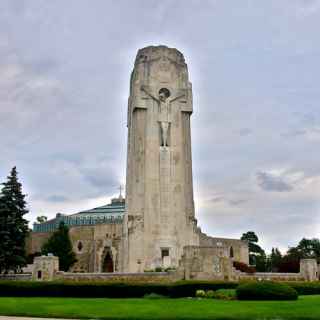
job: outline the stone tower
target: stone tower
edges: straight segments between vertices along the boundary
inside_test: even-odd
[[[190,119],[193,110],[192,95],[192,87],[188,77],[188,70],[182,53],[175,49],[164,46],[151,46],[138,50],[130,82],[130,96],[128,102],[128,134],[126,200],[126,214],[124,220],[122,258],[122,272],[140,272],[158,267],[177,267],[182,254],[184,246],[191,245],[199,246],[199,233],[194,212],[191,148]]]

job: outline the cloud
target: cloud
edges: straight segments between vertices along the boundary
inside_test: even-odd
[[[305,15],[305,16],[316,13],[320,8],[320,1],[318,0],[296,0],[298,13]]]
[[[249,200],[245,199],[233,199],[235,200],[230,200],[228,201],[230,205],[237,206],[238,206],[247,202]]]
[[[238,132],[240,136],[247,136],[253,133],[253,131],[251,129],[247,128],[243,128],[238,131]]]
[[[279,176],[266,172],[261,171],[256,173],[257,182],[260,188],[265,191],[272,192],[289,192],[291,191],[295,188],[287,182],[285,180],[283,177]]]
[[[48,197],[47,196],[46,201],[50,202],[59,203],[60,203],[68,201],[68,198],[66,196],[60,195],[52,195]]]
[[[231,198],[231,196],[213,196],[215,197],[211,198],[208,202],[212,204],[222,205],[233,206],[238,206],[247,202],[249,200],[245,199],[235,198]]]
[[[210,198],[210,202],[215,203],[219,203],[224,201],[224,198],[222,196],[219,196],[215,197],[211,199]]]

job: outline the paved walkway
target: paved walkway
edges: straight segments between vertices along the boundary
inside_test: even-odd
[[[22,317],[6,316],[0,316],[0,320],[50,320],[48,319],[53,320],[69,320],[67,319],[63,319],[59,318],[61,319],[51,318],[42,318],[26,317]],[[74,320],[73,318],[72,320]]]

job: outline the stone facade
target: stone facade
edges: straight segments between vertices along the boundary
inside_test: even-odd
[[[232,260],[229,256],[229,248],[225,247],[211,247],[189,246],[184,246],[184,253],[179,266],[178,270],[183,273],[183,279],[190,280],[190,279],[199,280],[234,280],[234,272]]]
[[[314,281],[319,279],[318,268],[317,261],[314,259],[302,259],[300,262],[300,272],[303,278],[307,280],[308,281]]]
[[[74,252],[75,252],[77,261],[73,266],[70,271],[75,272],[114,272],[119,271],[119,257],[120,243],[122,232],[122,224],[100,224],[93,226],[86,226],[70,227],[69,235],[72,242]],[[33,232],[27,241],[28,247],[28,253],[34,253],[41,252],[41,248],[52,234],[52,232],[44,233]]]

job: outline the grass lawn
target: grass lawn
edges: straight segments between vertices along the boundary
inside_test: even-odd
[[[90,299],[86,298],[16,298],[10,297],[0,298],[0,315],[13,315],[43,317],[118,319],[204,319],[241,319],[245,320],[256,319],[262,320],[267,319],[274,319],[278,320],[283,319],[320,319],[320,295],[312,296],[300,296],[297,301],[284,301],[280,302],[266,301],[229,301],[210,299],[197,300],[195,299],[160,299],[156,300],[146,299],[112,299],[94,298]]]

